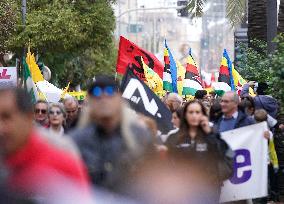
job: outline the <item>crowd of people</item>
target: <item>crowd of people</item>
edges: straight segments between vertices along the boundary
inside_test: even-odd
[[[272,141],[275,130],[280,131],[284,128],[276,119],[279,109],[279,105],[275,99],[266,95],[262,86],[258,86],[256,97],[249,96],[248,89],[256,85],[253,81],[245,85],[240,95],[232,91],[227,92],[221,97],[203,90],[197,91],[194,100],[185,101],[178,94],[170,93],[163,98],[164,103],[172,113],[172,121],[174,129],[166,134],[161,134],[158,129],[155,120],[135,112],[128,105],[121,95],[118,81],[111,77],[99,75],[89,88],[87,96],[82,107],[74,97],[67,98],[58,103],[50,103],[40,100],[32,104],[27,93],[23,90],[18,88],[6,88],[0,90],[0,152],[1,156],[0,175],[0,203],[182,203],[219,203],[220,192],[224,181],[230,178],[233,174],[234,153],[230,147],[219,135],[223,132],[254,124],[258,122],[267,121],[270,131],[264,132],[263,137]],[[278,167],[269,162],[268,166],[270,175],[270,197],[252,200],[256,203],[266,203],[270,200],[277,201],[277,183],[275,177]]]

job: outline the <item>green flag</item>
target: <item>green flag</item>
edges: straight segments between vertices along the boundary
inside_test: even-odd
[[[33,80],[32,79],[31,75],[30,70],[27,63],[26,62],[25,58],[23,61],[24,71],[24,76],[25,84],[24,82],[25,88],[29,94],[33,103],[37,103],[35,102],[37,101],[39,97],[38,96],[38,92],[35,84]]]

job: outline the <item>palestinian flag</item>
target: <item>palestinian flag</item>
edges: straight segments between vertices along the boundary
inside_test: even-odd
[[[186,70],[184,82],[183,91],[183,95],[189,95],[194,96],[197,90],[203,90],[201,80],[196,64],[191,53],[191,48],[189,51],[189,55],[187,59]]]
[[[165,48],[164,51],[164,63],[165,63],[163,75],[163,89],[168,92],[173,92],[172,82],[170,66],[169,53],[167,48]]]

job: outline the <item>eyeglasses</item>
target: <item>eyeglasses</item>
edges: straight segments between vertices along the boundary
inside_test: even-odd
[[[49,114],[52,115],[59,115],[63,113],[60,111],[49,111]]]
[[[99,97],[103,95],[104,93],[107,96],[114,96],[114,95],[116,91],[115,87],[111,86],[107,86],[105,87],[94,87],[92,91],[93,92],[91,92],[94,97]]]
[[[45,114],[47,113],[47,110],[45,109],[35,109],[35,113],[38,114],[40,113]]]

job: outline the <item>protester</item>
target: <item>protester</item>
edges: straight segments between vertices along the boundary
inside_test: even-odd
[[[268,140],[269,146],[268,165],[269,187],[268,189],[269,195],[267,198],[263,198],[255,199],[256,203],[268,203],[268,201],[272,201],[279,202],[279,193],[277,177],[277,173],[279,169],[278,159],[277,154],[275,148],[273,135],[271,131],[268,130],[264,132],[264,137]],[[267,112],[263,109],[257,109],[254,114],[254,118],[257,123],[263,122],[268,120],[268,116]]]
[[[127,108],[123,101],[118,89],[118,82],[111,77],[103,76],[96,76],[96,80],[88,90],[88,107],[90,119],[88,126],[71,133],[72,137],[77,144],[81,152],[83,158],[88,168],[88,171],[94,185],[115,192],[120,192],[124,189],[122,186],[127,183],[127,175],[146,151],[150,145],[151,148],[153,139],[149,131],[142,124],[137,122],[138,121],[137,117],[133,111]]]
[[[158,131],[158,129],[157,124],[155,120],[142,114],[138,114],[138,118],[141,123],[142,121],[142,125],[146,125],[147,129],[151,131],[150,132],[152,136],[154,139],[155,140],[157,139]]]
[[[48,114],[48,104],[47,102],[42,100],[38,100],[35,105],[34,108],[34,119],[37,125],[39,125],[39,126],[47,128],[49,124],[48,117],[47,112]]]
[[[210,106],[209,117],[209,121],[213,123],[217,122],[221,117],[222,115],[222,111],[220,101],[219,99],[215,99],[215,101],[214,99],[211,108]]]
[[[159,135],[160,138],[163,143],[165,143],[167,139],[170,135],[174,134],[179,130],[182,118],[183,111],[183,107],[178,108],[176,111],[175,110],[172,114],[172,119],[171,121],[174,127],[174,129],[169,131],[167,134],[163,134]]]
[[[183,108],[180,108],[178,109],[174,112],[172,114],[172,118],[171,122],[172,122],[175,128],[179,128],[180,126],[180,125],[182,118]]]
[[[67,132],[76,127],[77,123],[78,123],[79,115],[79,104],[77,99],[73,97],[69,97],[65,99],[64,100],[63,102],[65,110],[67,114],[66,120],[65,131]]]
[[[29,195],[38,196],[47,200],[61,197],[62,196],[66,198],[67,194],[73,198],[80,196],[83,201],[89,190],[88,184],[88,180],[83,163],[79,159],[64,151],[62,151],[51,145],[39,136],[38,132],[33,128],[33,106],[30,101],[29,96],[26,92],[20,89],[0,89],[0,143],[1,155],[9,173],[7,179],[8,187],[16,191]]]
[[[66,114],[64,108],[60,103],[56,104],[54,103],[49,106],[49,109],[48,116],[50,123],[49,131],[52,132],[50,133],[55,135],[62,136],[64,133],[64,126]]]
[[[207,91],[205,90],[197,90],[195,94],[195,99],[200,100],[205,99],[207,95]]]
[[[253,116],[253,115],[255,111],[255,107],[253,98],[251,96],[247,96],[243,98],[242,98],[241,102],[239,104],[239,109],[240,109],[249,116]]]
[[[155,120],[142,114],[138,114],[138,119],[147,127],[151,134],[153,139],[153,142],[156,152],[159,152],[162,157],[164,156],[166,151],[167,151],[167,147],[163,145],[163,141],[160,134],[158,130],[157,124]],[[147,154],[151,154],[150,152]]]
[[[272,97],[273,96],[265,95],[265,94],[268,88],[268,85],[265,83],[257,83],[253,81],[250,82],[246,84],[244,84],[241,93],[241,97],[244,97],[249,96],[249,88],[251,87],[255,89],[257,95],[254,97],[253,98],[255,106],[255,109],[262,109],[266,110],[268,114],[274,118],[278,117],[277,116],[279,106],[277,100]]]
[[[165,104],[169,109],[172,113],[178,109],[179,108],[180,108],[183,102],[183,100],[181,96],[180,96],[176,93],[170,93],[166,95],[165,98],[164,102]]]
[[[172,135],[167,139],[166,144],[169,149],[169,154],[177,154],[188,160],[202,172],[204,173],[205,178],[208,182],[207,184],[211,187],[213,192],[215,192],[212,198],[212,203],[219,203],[219,199],[220,189],[224,180],[228,179],[232,175],[233,171],[232,161],[233,153],[224,140],[221,139],[219,134],[214,133],[209,125],[209,121],[206,112],[205,108],[200,101],[193,100],[185,104],[182,119],[181,126],[178,132]]]
[[[251,125],[255,123],[253,119],[248,116],[242,111],[238,109],[239,101],[239,97],[236,92],[230,91],[224,94],[221,100],[221,105],[222,115],[219,119],[219,120],[214,123],[214,129],[217,131],[222,132],[246,126]]]

